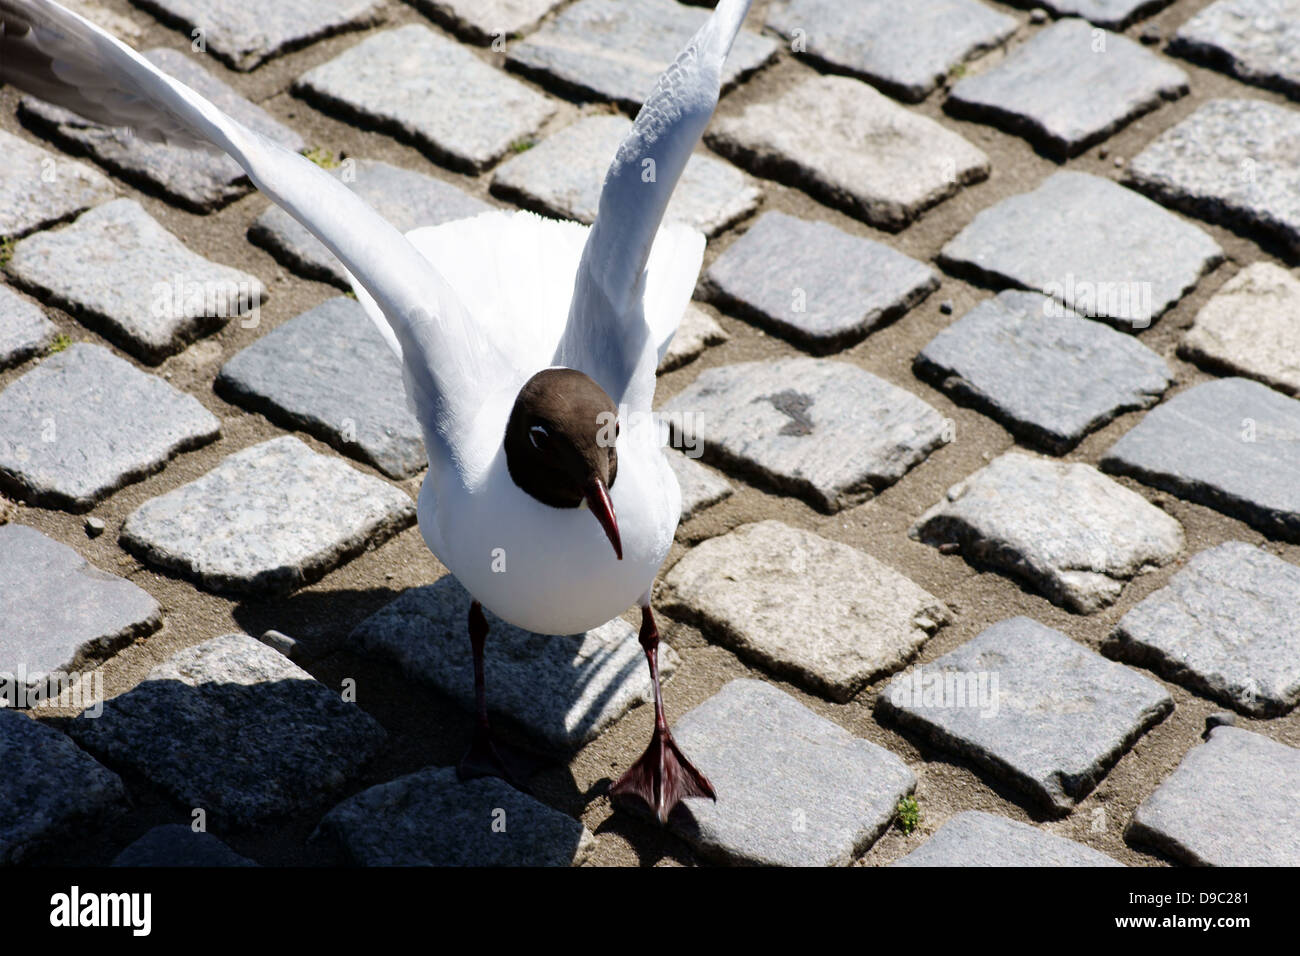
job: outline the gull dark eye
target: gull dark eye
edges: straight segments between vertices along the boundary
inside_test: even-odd
[[[546,428],[540,425],[534,425],[530,427],[528,432],[530,443],[539,451],[544,449],[549,441],[550,436]]]

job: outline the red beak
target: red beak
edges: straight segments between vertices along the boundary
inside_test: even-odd
[[[600,523],[610,541],[619,560],[623,558],[620,536],[615,513],[604,482],[599,478],[594,478],[586,488],[585,499],[590,509]]]

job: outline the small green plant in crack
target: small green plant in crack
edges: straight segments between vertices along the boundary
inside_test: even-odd
[[[914,796],[909,795],[901,798],[896,807],[898,825],[904,834],[910,835],[916,828],[920,819],[920,813],[919,806]]]
[[[318,146],[312,146],[301,151],[303,156],[323,169],[333,169],[339,166],[340,162],[333,152]]]
[[[948,78],[952,81],[959,80],[967,74],[967,65],[963,63],[960,63],[953,66],[948,73]]]
[[[509,147],[511,152],[517,154],[525,152],[536,146],[535,141],[526,138],[522,138],[513,142]]]
[[[12,259],[14,250],[14,243],[11,237],[0,238],[0,268],[7,267]]]
[[[64,333],[58,333],[47,349],[47,354],[52,355],[66,350],[72,343],[71,337]]]

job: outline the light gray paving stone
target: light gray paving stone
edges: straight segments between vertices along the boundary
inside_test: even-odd
[[[488,707],[558,752],[572,752],[593,739],[636,704],[652,699],[652,685],[634,627],[618,617],[580,636],[542,636],[505,623],[485,608],[490,628],[485,654],[489,685]],[[349,641],[364,652],[395,661],[408,676],[435,687],[468,711],[474,711],[474,679],[467,627],[471,597],[453,577],[446,575],[433,584],[411,589],[354,628]],[[660,659],[661,676],[671,675],[677,664],[676,654],[661,644]]]
[[[495,50],[508,39],[517,39],[517,34],[531,30],[543,16],[559,5],[563,0],[412,0],[414,6],[435,21],[464,38],[479,44],[492,44]]]
[[[75,746],[65,735],[15,710],[0,709],[0,761],[6,769],[0,780],[0,864],[18,864],[42,847],[65,837],[77,838],[83,827],[95,824],[109,814],[125,809],[126,791],[119,777]]]
[[[136,638],[156,631],[162,623],[160,606],[148,593],[126,580],[92,566],[74,550],[22,524],[0,524],[0,684],[0,696],[19,706],[15,692],[30,701],[33,693],[44,694],[54,671],[67,675],[94,660],[105,657]]]
[[[377,546],[415,522],[415,507],[405,493],[383,481],[360,472],[336,458],[316,453],[295,437],[283,435],[231,454],[205,476],[142,504],[127,519],[121,531],[121,544],[150,564],[186,576],[213,590],[246,593],[283,592],[310,582],[362,552]]]
[[[947,440],[948,425],[939,413],[914,395],[858,367],[828,359],[788,358],[710,368],[663,406],[663,416],[670,422],[677,447],[703,450],[703,459],[727,469],[746,473],[769,486],[801,497],[829,514],[867,499],[895,482]]]
[[[744,526],[695,546],[665,575],[663,606],[709,631],[738,652],[837,701],[846,702],[873,679],[901,668],[949,617],[942,602],[887,565],[858,550],[772,519]]]
[[[812,222],[770,210],[713,262],[704,276],[704,286],[711,300],[718,306],[788,338],[812,352],[828,353],[855,343],[875,329],[904,314],[940,286],[937,274],[928,266],[873,240],[850,235],[824,222]]]
[[[1098,26],[1114,30],[1124,29],[1139,19],[1148,16],[1169,5],[1174,0],[1010,0],[1014,5],[1043,8],[1058,16],[1070,16],[1081,17]]]
[[[798,46],[798,51],[819,66],[859,76],[891,95],[908,102],[919,102],[941,84],[954,67],[1004,43],[1018,29],[1016,19],[975,0],[910,0],[906,5],[884,0],[778,0],[769,7],[765,25]]]
[[[205,49],[234,70],[251,71],[268,60],[337,33],[371,27],[382,19],[383,0],[273,0],[252,4],[242,0],[132,0],[170,25],[183,29],[194,40],[203,42]]]
[[[952,816],[939,830],[919,847],[891,865],[901,867],[1114,867],[1123,865],[1098,851],[1030,825],[980,811],[965,811]]]
[[[144,31],[136,22],[126,16],[120,15],[105,7],[100,0],[69,0],[61,5],[96,23],[121,39],[125,40],[132,45],[137,45]]]
[[[95,205],[113,198],[115,190],[108,178],[92,167],[45,150],[4,130],[0,130],[0,154],[5,156],[4,174],[0,178],[0,239],[16,238],[67,219]]]
[[[733,494],[734,489],[729,482],[685,454],[665,449],[665,455],[679,483],[682,503],[680,520],[685,521],[697,513],[721,501]]]
[[[1040,32],[992,68],[956,83],[944,106],[955,115],[985,121],[1025,137],[1059,160],[1076,156],[1139,117],[1189,92],[1188,77],[1182,70],[1122,35],[1101,32],[1082,19],[1065,19]]]
[[[284,323],[232,357],[217,375],[216,388],[232,400],[265,414],[286,427],[301,428],[349,455],[373,465],[390,478],[406,478],[421,472],[427,464],[419,423],[407,406],[400,363],[357,301],[340,295]]]
[[[1010,451],[949,489],[945,498],[921,516],[909,532],[912,537],[936,546],[955,544],[971,564],[991,567],[1027,583],[1054,603],[1078,613],[1092,613],[1115,602],[1129,579],[1175,560],[1185,544],[1182,527],[1174,518],[1086,464],[1050,461]]]
[[[336,841],[352,864],[364,866],[580,866],[589,856],[595,839],[581,823],[521,792],[496,777],[459,781],[455,769],[432,767],[368,789],[335,806],[322,820],[314,837]]]
[[[877,698],[877,711],[948,751],[967,758],[996,777],[1022,790],[1047,810],[1063,816],[1085,797],[1142,734],[1173,711],[1173,701],[1158,683],[1075,642],[1063,634],[1024,616],[995,623],[969,642],[930,663],[896,677]]]
[[[1300,402],[1247,379],[1231,378],[1207,382],[1187,390],[1156,407],[1110,448],[1099,464],[1105,471],[1126,475],[1240,519],[1271,536],[1300,542],[1300,484],[1295,480],[1300,466]]]
[[[801,187],[819,199],[885,230],[899,231],[926,210],[958,192],[964,186],[987,179],[991,167],[987,156],[960,136],[928,118],[907,110],[866,84],[848,77],[816,76],[801,80],[771,99],[751,103],[738,112],[717,115],[705,137],[710,147],[752,172]],[[811,128],[819,131],[817,136],[806,135]]]
[[[893,820],[898,801],[915,788],[915,776],[897,756],[819,716],[779,689],[761,681],[742,679],[729,682],[718,693],[682,717],[672,730],[676,741],[716,788],[718,803],[690,797],[668,824],[703,854],[730,862],[764,865],[805,866],[845,865],[875,842]]]
[[[239,867],[258,866],[255,862],[237,853],[216,837],[204,831],[195,831],[185,824],[169,824],[154,827],[122,851],[113,861],[112,866],[119,867]]]
[[[674,370],[689,363],[700,356],[706,348],[727,341],[729,336],[717,321],[694,305],[689,303],[677,330],[657,370],[662,373]]]
[[[256,314],[267,293],[257,277],[200,257],[165,229],[132,199],[120,199],[98,206],[61,229],[33,235],[16,243],[9,271],[19,283],[65,309],[142,360],[156,365],[198,338],[222,328],[231,318]]]
[[[589,224],[595,221],[606,171],[633,123],[624,116],[598,115],[585,117],[502,164],[492,176],[493,194],[546,215],[572,219]],[[703,153],[691,156],[668,206],[664,222],[680,221],[712,237],[755,210],[762,195],[756,184],[737,168]]]
[[[1233,866],[1300,866],[1300,751],[1261,735],[1233,727],[1215,727],[1206,743],[1193,747],[1176,770],[1137,809],[1125,835],[1132,842],[1154,846],[1188,865]]]
[[[1207,101],[1196,112],[1160,136],[1133,159],[1127,171],[1131,184],[1163,203],[1220,224],[1262,233],[1282,243],[1292,254],[1300,255],[1300,172],[1295,163],[1296,143],[1300,141],[1300,110],[1254,99]]]
[[[426,175],[373,160],[348,160],[328,171],[359,195],[385,219],[402,232],[474,216],[495,208],[450,184]],[[345,269],[333,254],[301,224],[278,206],[272,204],[254,222],[248,232],[249,239],[268,249],[282,262],[307,277],[330,282],[350,291]]]
[[[464,47],[417,23],[373,34],[335,58],[303,74],[294,85],[295,92],[345,119],[377,126],[426,151],[438,162],[466,172],[479,172],[494,163],[517,142],[534,135],[557,108],[550,99],[485,63]]]
[[[57,329],[38,306],[4,286],[0,286],[0,370],[17,365],[36,355],[43,353],[54,341]]]
[[[708,19],[709,11],[685,6],[672,0],[577,0],[539,30],[511,48],[507,56],[510,67],[569,94],[615,102],[629,112],[636,110],[653,90],[659,76]],[[742,29],[721,71],[724,92],[775,58],[776,42]]]
[[[1300,604],[1300,568],[1244,542],[1232,541],[1199,553],[1171,578],[1167,585],[1150,595],[1125,614],[1103,648],[1110,655],[1151,667],[1163,676],[1253,716],[1278,716],[1300,703],[1300,626],[1294,611]]]
[[[1219,0],[1203,9],[1179,28],[1169,46],[1169,52],[1221,69],[1248,83],[1284,92],[1294,98],[1300,98],[1300,4],[1295,0]]]
[[[1080,314],[1127,328],[1144,329],[1194,287],[1200,277],[1223,260],[1223,251],[1207,234],[1140,195],[1106,179],[1070,170],[1054,173],[1034,191],[1010,197],[982,212],[941,250],[938,261],[942,268],[984,283],[1043,292]]]
[[[1255,379],[1289,395],[1300,393],[1300,281],[1289,272],[1269,262],[1259,262],[1248,266],[1226,283],[1202,308],[1180,343],[1178,351],[1181,356],[1233,374]]]
[[[209,826],[244,827],[318,806],[347,783],[386,740],[384,729],[355,703],[346,702],[336,689],[323,685],[279,653],[247,635],[234,632],[181,650],[152,669],[140,685],[104,703],[98,718],[81,717],[69,723],[69,733],[81,746],[108,762],[138,772],[184,807],[206,809]]]
[[[127,129],[107,127],[86,120],[75,113],[30,96],[20,102],[20,114],[24,120],[68,150],[88,154],[119,177],[195,212],[210,212],[254,190],[239,163],[221,151],[185,148],[146,140]],[[185,83],[241,123],[292,151],[301,151],[306,145],[298,134],[199,65],[198,57],[163,48],[147,51],[144,56],[168,74]]]
[[[217,439],[221,423],[196,400],[157,377],[144,373],[101,346],[79,342],[48,358],[0,392],[0,483],[12,494],[33,503],[83,513],[125,485],[162,470],[172,457]]]
[[[996,419],[1018,437],[1058,455],[1070,450],[1085,436],[1122,412],[1154,405],[1174,378],[1165,360],[1136,339],[1071,312],[1052,299],[1033,292],[1007,291],[977,306],[925,345],[913,364],[917,376]]]

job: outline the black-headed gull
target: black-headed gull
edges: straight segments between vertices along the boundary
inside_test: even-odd
[[[475,664],[478,729],[460,768],[463,775],[509,775],[490,734],[485,700],[483,650],[488,628],[479,602],[507,621],[538,633],[566,635],[587,631],[640,604],[641,638],[654,684],[655,730],[646,753],[612,786],[613,796],[640,798],[664,821],[682,796],[716,797],[712,786],[675,745],[665,719],[657,665],[658,634],[650,606],[650,587],[671,545],[680,512],[680,490],[663,454],[651,408],[656,368],[690,299],[701,264],[705,238],[685,226],[660,227],[670,196],[718,101],[722,68],[751,0],[721,0],[712,16],[660,78],[609,168],[594,226],[547,220],[527,212],[499,211],[402,235],[348,188],[307,160],[248,129],[85,19],[47,0],[0,0],[0,79],[103,124],[133,127],[139,135],[184,145],[212,144],[236,158],[255,185],[313,232],[349,269],[358,299],[401,359],[407,394],[422,426],[431,465],[419,498],[419,527],[429,547],[473,596],[468,625]]]

